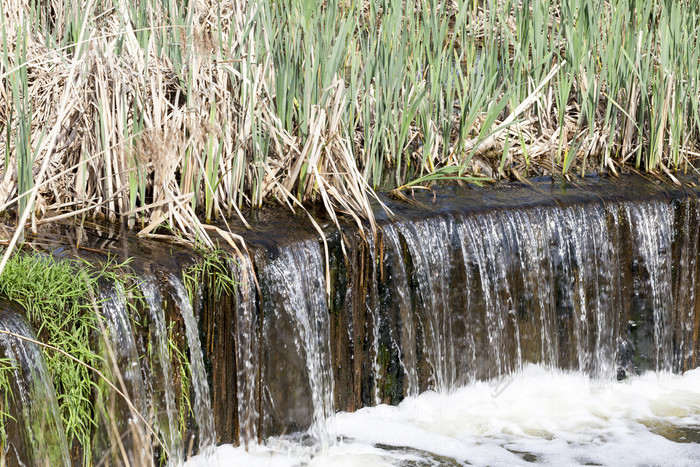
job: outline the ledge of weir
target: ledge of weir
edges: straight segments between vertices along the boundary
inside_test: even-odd
[[[372,200],[373,210],[379,226],[405,220],[412,220],[456,214],[465,215],[513,209],[524,209],[538,207],[562,207],[598,203],[607,204],[641,200],[670,200],[700,196],[700,175],[676,175],[682,186],[674,185],[670,180],[652,176],[629,173],[617,177],[609,176],[589,175],[583,178],[573,177],[569,180],[546,177],[528,180],[529,184],[507,182],[481,186],[450,184],[437,184],[427,188],[417,188],[404,191],[408,201],[393,198],[387,193],[379,193],[379,198],[388,210],[382,208],[376,201]],[[305,213],[292,211],[282,206],[268,205],[261,208],[244,213],[251,227],[247,229],[238,219],[229,219],[226,223],[214,223],[224,230],[228,227],[256,249],[268,250],[274,254],[276,247],[320,236]],[[327,235],[337,232],[337,228],[321,209],[316,209],[309,210]],[[339,217],[341,229],[348,232],[357,230],[356,222],[341,213]],[[365,230],[369,230],[369,225],[364,223]],[[220,238],[220,245],[226,243]]]

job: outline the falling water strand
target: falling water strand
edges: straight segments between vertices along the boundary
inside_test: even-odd
[[[296,333],[294,341],[299,355],[304,355],[313,405],[313,423],[309,433],[315,437],[322,451],[328,449],[334,437],[332,419],[334,414],[333,397],[333,381],[331,369],[329,312],[326,302],[324,279],[324,264],[318,241],[308,240],[290,247],[281,248],[279,256],[269,263],[264,271],[265,279],[269,286],[277,291],[283,299],[274,304],[276,313],[291,313],[294,318]]]
[[[257,326],[255,317],[257,306],[255,288],[255,275],[250,258],[246,255],[239,255],[230,265],[234,277],[238,278],[235,290],[236,304],[236,323],[235,327],[237,372],[236,383],[240,436],[239,441],[244,444],[257,439],[257,427],[259,416],[256,403],[258,354],[256,350],[257,344]]]
[[[619,296],[615,293],[619,288],[616,283],[620,276],[620,266],[613,242],[608,213],[602,206],[592,205],[593,213],[590,217],[590,230],[589,234],[595,246],[596,260],[595,267],[591,272],[595,286],[594,312],[596,317],[595,324],[595,340],[592,344],[593,366],[590,371],[593,376],[604,379],[610,379],[615,375],[616,335],[618,334],[619,326],[616,313],[621,307]]]
[[[368,311],[372,318],[372,328],[373,371],[374,378],[373,391],[374,405],[379,405],[381,402],[380,391],[380,387],[382,383],[382,370],[380,360],[380,329],[382,322],[378,301],[377,282],[377,268],[376,247],[374,237],[370,231],[367,237],[371,268],[371,275],[369,285],[368,295],[366,299],[366,304]]]
[[[508,261],[513,256],[505,236],[509,234],[504,229],[504,224],[490,214],[482,218],[473,216],[466,217],[461,229],[462,239],[462,245],[466,252],[462,254],[473,264],[478,272],[480,291],[483,301],[486,331],[489,346],[484,357],[488,359],[490,368],[488,375],[494,377],[501,376],[506,372],[508,364],[507,353],[506,318],[512,308],[512,304],[509,291],[507,267]]]
[[[564,231],[562,237],[567,237],[565,243],[570,254],[569,265],[573,267],[574,289],[570,296],[574,297],[575,329],[578,344],[577,355],[579,369],[593,375],[604,376],[612,376],[613,339],[614,319],[611,312],[615,307],[608,286],[617,267],[611,252],[606,212],[602,206],[592,205],[590,206],[577,206],[565,209],[562,213],[564,217]]]
[[[453,233],[454,224],[451,218],[430,218],[421,221],[408,223],[397,223],[396,227],[405,239],[413,262],[421,301],[423,306],[422,325],[427,335],[425,345],[429,361],[433,371],[435,389],[444,393],[455,388],[456,370],[451,321],[449,280],[451,276],[451,237]]]
[[[122,286],[116,283],[102,290],[101,299],[102,305],[101,309],[107,333],[103,337],[105,364],[105,371],[131,401],[140,414],[148,413],[148,401],[135,338],[128,307]],[[119,432],[130,432],[126,449],[132,463],[137,463],[144,453],[140,449],[148,443],[149,436],[145,427],[139,422],[140,418],[122,400],[117,400],[119,414],[116,418],[116,426]],[[104,416],[104,426],[101,430],[101,441],[108,452],[115,456],[119,455],[110,439],[113,434],[113,429],[108,420],[114,416],[107,412]],[[117,397],[110,393],[107,397]],[[103,404],[105,408],[110,404]]]
[[[141,290],[147,305],[150,322],[150,329],[152,337],[151,344],[153,348],[153,371],[155,379],[152,398],[159,429],[170,453],[174,457],[172,461],[176,465],[182,461],[180,445],[181,439],[178,422],[174,388],[172,382],[172,370],[168,345],[168,337],[165,320],[162,295],[155,282],[150,279],[141,282]]]
[[[522,279],[523,292],[531,298],[533,294],[533,287],[531,278],[523,277],[524,270],[523,265],[528,269],[537,268],[538,264],[528,253],[527,248],[530,242],[534,240],[526,235],[532,231],[529,217],[522,218],[519,211],[515,210],[510,212],[497,213],[504,231],[507,232],[508,250],[512,252],[511,260],[512,266],[506,275],[509,290],[515,288],[521,283],[517,282]],[[520,324],[522,314],[518,300],[518,296],[510,293],[508,298],[510,302],[507,307],[509,319],[513,324],[515,339],[515,361],[510,371],[522,369],[523,365],[523,335]]]
[[[193,309],[182,281],[174,275],[169,275],[170,283],[174,290],[177,301],[183,320],[189,348],[191,375],[195,398],[193,406],[194,417],[199,429],[199,450],[202,451],[213,444],[216,438],[211,406],[210,391],[207,378],[198,328],[194,315]]]
[[[405,395],[410,396],[418,395],[419,390],[418,375],[415,344],[416,334],[414,327],[413,312],[410,297],[410,293],[406,268],[397,231],[392,225],[388,225],[383,228],[383,233],[386,244],[386,250],[393,252],[394,261],[392,265],[392,277],[388,280],[392,290],[392,295],[398,302],[398,306],[401,323],[401,336],[399,344],[400,352],[400,362],[407,379]]]
[[[566,244],[570,255],[570,263],[574,268],[574,276],[573,293],[575,314],[573,319],[577,348],[578,369],[584,371],[588,366],[588,348],[585,344],[588,340],[588,305],[586,297],[586,288],[588,276],[588,251],[585,244],[585,225],[580,222],[586,218],[581,219],[578,210],[571,208],[563,211],[567,240]]]
[[[649,277],[648,284],[651,293],[655,359],[654,363],[656,371],[665,370],[670,370],[670,356],[668,352],[671,337],[670,314],[673,307],[671,288],[671,245],[673,237],[673,209],[670,205],[660,202],[646,202],[642,203],[627,204],[626,209],[629,222],[636,242],[637,252],[642,258]]]
[[[468,216],[460,229],[463,259],[466,263],[473,264],[479,279],[474,283],[482,297],[489,342],[492,346],[490,359],[493,368],[488,375],[499,376],[522,367],[525,357],[523,349],[524,330],[521,326],[521,317],[530,314],[541,322],[540,333],[530,336],[540,339],[538,357],[530,354],[530,358],[545,360],[547,353],[551,351],[550,326],[547,310],[549,300],[541,295],[545,289],[539,281],[545,280],[547,271],[542,271],[542,233],[546,232],[545,225],[527,213],[516,210],[511,212],[495,212],[476,217]],[[519,303],[513,295],[514,289],[518,289],[525,302]],[[512,329],[513,337],[509,336],[507,327]]]
[[[135,338],[127,305],[123,290],[119,283],[104,292],[102,298],[102,311],[108,330],[109,344],[116,358],[122,380],[128,385],[127,389],[134,404],[141,413],[146,413],[146,406],[145,385],[143,380]]]
[[[557,360],[556,345],[557,341],[554,337],[552,331],[556,323],[554,308],[551,304],[553,298],[549,284],[552,274],[550,263],[548,243],[549,237],[549,224],[547,220],[547,210],[541,209],[535,209],[530,212],[518,210],[511,213],[511,227],[518,235],[518,247],[519,270],[524,290],[525,298],[531,300],[533,311],[539,325],[539,350],[541,362],[550,367],[555,367]]]
[[[58,406],[55,390],[40,348],[36,345],[7,334],[0,334],[0,350],[12,366],[12,387],[17,386],[12,395],[13,402],[20,410],[18,423],[22,432],[23,441],[28,459],[21,459],[29,465],[71,466],[64,428]],[[26,320],[17,313],[3,309],[0,313],[0,329],[36,340]]]

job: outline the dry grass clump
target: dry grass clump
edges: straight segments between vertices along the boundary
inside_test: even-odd
[[[625,164],[652,171],[688,170],[698,155],[700,50],[697,2],[654,0],[542,0],[468,0],[300,1],[238,0],[142,1],[105,4],[91,0],[67,3],[2,0],[2,56],[0,62],[0,140],[6,156],[0,160],[0,204],[5,211],[19,201],[17,213],[35,223],[82,213],[127,220],[144,235],[162,235],[165,227],[186,240],[210,243],[204,223],[274,199],[294,207],[320,200],[331,216],[341,213],[373,222],[370,201],[377,187],[399,188],[436,179],[476,179],[576,173],[604,169],[615,172]]]

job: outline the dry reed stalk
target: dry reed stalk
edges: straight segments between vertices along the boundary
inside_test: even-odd
[[[624,43],[602,41],[618,11],[608,2],[593,16],[576,20],[565,15],[572,3],[552,0],[544,17],[539,3],[501,0],[482,2],[416,0],[394,3],[401,13],[397,16],[383,3],[323,2],[318,9],[305,11],[293,3],[244,0],[122,3],[111,8],[93,10],[91,2],[62,3],[55,0],[39,5],[40,16],[23,36],[22,30],[32,11],[30,0],[2,0],[8,59],[0,69],[4,80],[26,65],[28,98],[33,110],[29,146],[34,152],[35,216],[67,206],[109,218],[144,214],[142,233],[152,235],[167,224],[190,242],[211,240],[198,217],[217,219],[273,199],[292,207],[302,203],[321,202],[335,223],[344,212],[357,224],[374,228],[371,187],[386,182],[381,170],[396,170],[396,185],[448,167],[459,167],[460,173],[499,176],[581,170],[597,162],[615,172],[615,165],[648,148],[648,93],[653,76],[646,71],[659,69],[661,39],[654,31],[628,34],[636,19],[623,20]],[[669,136],[670,123],[678,114],[694,119],[682,102],[700,99],[690,79],[681,81],[655,117],[657,124],[653,152],[662,156],[661,171],[678,168],[661,152],[674,145],[686,165],[697,151],[698,127]],[[4,81],[0,89],[0,141],[9,157],[0,159],[0,204],[5,208],[19,196],[16,154],[18,123],[10,89]],[[621,87],[599,69],[611,47],[624,46],[629,58],[610,60],[630,75]],[[381,63],[372,61],[378,53],[402,54],[406,68],[401,74],[380,79]],[[336,68],[325,70],[330,61],[318,59],[318,50],[332,51],[336,40],[341,49]],[[308,20],[296,51],[288,31]],[[18,63],[15,54],[18,37],[26,41],[26,63]],[[668,12],[655,7],[646,20],[654,27]],[[580,34],[587,46],[580,54],[567,34]],[[336,5],[336,24],[326,28],[324,13]],[[484,87],[482,100],[470,101],[490,75],[494,84]],[[555,156],[575,152],[578,156],[563,163]],[[340,30],[350,23],[349,36],[342,43]],[[284,68],[299,76],[285,82]],[[328,37],[314,36],[318,27],[327,31]],[[450,86],[460,86],[456,94],[446,92]],[[393,81],[400,83],[387,98]],[[436,30],[449,23],[446,34]]]

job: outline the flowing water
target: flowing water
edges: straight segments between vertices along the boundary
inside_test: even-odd
[[[384,237],[388,247],[387,252],[390,261],[393,267],[393,273],[390,280],[393,284],[392,295],[399,309],[400,333],[399,345],[401,350],[401,366],[406,378],[406,395],[413,396],[419,394],[419,383],[417,371],[417,357],[414,343],[416,338],[417,331],[411,318],[412,310],[406,267],[402,257],[399,253],[402,250],[398,232],[393,225],[387,225],[383,231]]]
[[[210,392],[199,333],[192,306],[188,297],[187,292],[180,278],[174,275],[169,275],[169,282],[174,291],[174,295],[184,323],[189,351],[189,360],[191,371],[191,383],[194,390],[194,399],[192,405],[195,420],[199,429],[199,450],[201,451],[213,444],[216,436],[212,414]]]
[[[4,410],[14,417],[18,426],[16,431],[9,429],[6,450],[1,454],[2,463],[16,457],[32,465],[71,466],[65,433],[52,381],[39,347],[13,336],[6,334],[0,334],[0,351],[4,360],[1,364],[10,366],[12,375],[10,399],[2,404]],[[0,301],[0,329],[21,336],[37,340],[26,320],[10,305]]]
[[[332,417],[327,407],[333,381],[319,375],[337,350],[328,340],[321,251],[315,241],[283,249],[262,274],[263,287],[282,291],[283,300],[276,299],[275,314],[294,309],[297,352],[305,357],[313,398],[314,423],[310,433],[274,436],[247,451],[229,446],[218,447],[209,464],[194,457],[187,465],[509,465],[535,462],[574,465],[640,464],[695,465],[700,459],[700,373],[696,369],[681,376],[669,372],[679,365],[673,342],[682,340],[672,325],[691,333],[696,292],[679,292],[672,265],[679,260],[690,276],[682,285],[694,291],[698,251],[696,202],[686,199],[674,204],[664,200],[541,207],[446,215],[401,221],[383,227],[381,248],[369,247],[367,259],[373,270],[357,279],[348,278],[348,293],[355,293],[362,281],[368,318],[364,326],[374,329],[351,346],[358,358],[358,346],[369,350],[364,367],[373,371],[365,409]],[[390,347],[398,347],[398,380],[406,397],[398,407],[379,404],[379,387],[389,382],[377,356]],[[398,332],[383,332],[388,300],[399,316]],[[322,417],[334,423],[330,438],[320,438],[317,431]],[[683,235],[674,234],[678,217],[685,220]],[[377,301],[377,280],[387,292]],[[361,262],[352,260],[348,277]],[[673,296],[684,296],[680,309]]]
[[[383,222],[382,229],[365,243],[346,231],[331,239],[328,271],[321,242],[314,236],[292,242],[260,240],[252,257],[234,253],[227,267],[238,286],[222,298],[201,286],[192,307],[179,271],[163,265],[160,275],[146,273],[139,284],[145,300],[143,320],[134,319],[120,288],[105,287],[102,314],[121,382],[141,412],[150,417],[177,465],[189,449],[177,413],[182,399],[172,374],[178,368],[168,347],[174,345],[189,359],[192,408],[189,430],[198,436],[198,456],[187,461],[187,465],[515,465],[535,462],[572,465],[640,464],[693,465],[700,463],[700,371],[696,370],[700,308],[699,284],[700,208],[696,198],[653,196],[637,201],[612,197],[613,201],[520,203],[509,208],[432,209]],[[24,370],[16,375],[27,394],[42,390],[56,401],[39,352],[0,336],[3,352]],[[57,415],[50,402],[45,437],[57,443],[56,466],[68,456]],[[23,414],[17,446],[37,437]],[[137,420],[118,403],[120,432]],[[11,315],[1,315],[0,325],[31,332]],[[17,407],[30,407],[28,395]]]
[[[639,203],[626,205],[629,223],[632,227],[634,239],[638,247],[638,253],[649,277],[644,282],[644,286],[651,294],[650,312],[648,319],[653,325],[653,365],[656,370],[669,369],[671,361],[671,333],[666,331],[671,318],[673,296],[671,289],[671,267],[672,261],[671,252],[673,236],[673,214],[669,206],[656,203]]]
[[[285,408],[312,403],[311,427],[309,433],[322,450],[329,446],[333,438],[332,418],[333,410],[333,383],[330,360],[329,317],[324,284],[324,262],[319,243],[314,240],[308,240],[290,247],[281,248],[278,255],[267,266],[261,276],[269,294],[267,313],[269,325],[266,336],[274,336],[281,332],[291,336],[291,342],[283,344],[283,348],[270,350],[298,356],[303,367],[285,366],[285,360],[270,356],[268,366],[271,376],[267,390],[276,392],[269,395],[273,411],[281,403]],[[292,379],[285,378],[299,378],[297,384],[287,385]],[[284,337],[280,335],[280,342],[284,342]],[[277,386],[278,391],[274,391],[273,385]]]
[[[490,212],[480,215],[435,217],[420,221],[400,222],[386,228],[387,247],[394,250],[395,275],[392,279],[392,294],[406,309],[411,287],[416,290],[414,304],[417,311],[417,323],[425,332],[424,348],[433,379],[431,387],[441,392],[448,392],[477,379],[496,378],[522,367],[524,362],[536,362],[555,367],[579,369],[596,376],[609,377],[615,374],[615,350],[619,316],[614,312],[622,306],[614,288],[621,269],[611,238],[617,229],[602,205]],[[409,388],[415,387],[417,369],[413,354],[409,353],[403,361]],[[407,244],[408,257],[399,256],[400,238]],[[411,264],[414,284],[409,280],[404,268],[407,263]],[[670,281],[669,271],[660,271],[663,276],[653,280]],[[406,319],[406,333],[413,334],[411,319]]]
[[[179,431],[178,418],[174,388],[172,382],[172,368],[168,346],[168,334],[163,306],[163,297],[156,283],[151,279],[145,279],[140,285],[147,307],[151,336],[152,368],[150,386],[152,404],[158,430],[173,458],[174,463],[181,462],[181,436]]]
[[[267,439],[264,445],[250,446],[248,451],[228,445],[219,447],[207,461],[196,456],[186,463],[187,467],[282,466],[398,466],[523,465],[541,464],[560,465],[649,465],[692,466],[700,464],[700,370],[693,370],[681,376],[665,372],[651,372],[620,382],[590,378],[586,373],[548,369],[543,366],[530,364],[508,376],[487,382],[476,382],[449,393],[429,392],[405,399],[397,406],[380,405],[355,412],[337,414],[335,422],[338,441],[323,454],[293,437]]]
[[[104,359],[102,371],[133,403],[137,411],[142,414],[148,413],[146,387],[141,369],[135,334],[123,289],[109,286],[103,291],[101,299],[102,323],[102,355]],[[148,438],[144,428],[138,421],[138,417],[129,406],[102,381],[97,381],[104,399],[98,404],[99,412],[95,451],[98,460],[110,454],[119,460],[121,454],[115,448],[113,441],[114,434],[119,432],[130,462],[136,462],[141,453],[139,446],[143,446]]]
[[[231,262],[230,266],[238,282],[235,292],[237,305],[236,310],[235,335],[237,343],[236,349],[237,373],[236,384],[237,408],[239,419],[239,442],[244,444],[257,439],[259,418],[258,405],[255,398],[258,393],[257,369],[259,364],[258,359],[258,347],[259,341],[257,337],[259,324],[256,315],[258,303],[255,287],[255,274],[251,260],[247,255],[238,254],[236,260]]]

